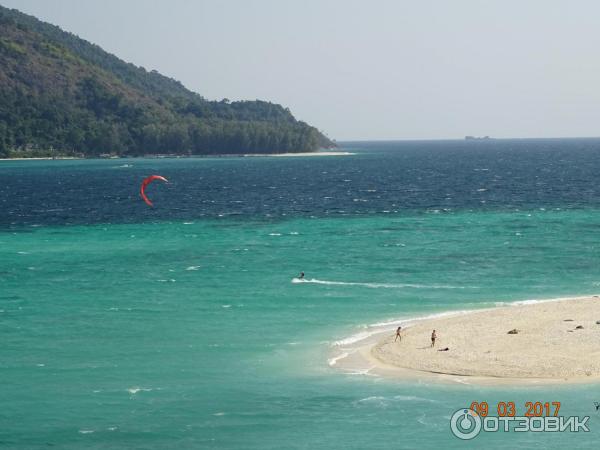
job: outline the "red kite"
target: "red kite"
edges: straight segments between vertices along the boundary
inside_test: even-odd
[[[145,194],[145,190],[146,186],[156,180],[160,180],[165,182],[169,181],[165,178],[159,175],[152,175],[143,180],[143,181],[141,185],[140,192],[142,198],[145,202],[148,205],[152,207],[153,205],[152,203]]]

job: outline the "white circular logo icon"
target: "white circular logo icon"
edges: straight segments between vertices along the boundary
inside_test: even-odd
[[[482,424],[480,416],[470,409],[460,409],[453,414],[450,420],[450,427],[453,434],[460,439],[465,440],[469,440],[475,438],[481,431]]]

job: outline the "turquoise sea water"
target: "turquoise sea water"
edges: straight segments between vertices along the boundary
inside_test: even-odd
[[[0,193],[3,212],[0,235],[0,448],[273,448],[455,448],[482,446],[489,448],[593,448],[600,429],[600,419],[592,402],[600,400],[598,385],[535,387],[485,387],[398,381],[340,371],[327,363],[336,342],[365,331],[372,324],[448,311],[489,307],[500,302],[600,293],[598,237],[600,217],[595,188],[587,177],[600,150],[599,142],[562,141],[550,143],[520,143],[494,148],[434,143],[432,149],[388,144],[349,144],[356,157],[175,160],[0,162],[0,171],[7,182]],[[485,433],[466,443],[450,433],[449,417],[474,401],[514,401],[522,413],[526,401],[562,401],[561,414],[590,416],[589,433]],[[140,176],[156,172],[167,175],[173,184],[151,186],[156,208],[150,211],[135,195]],[[528,157],[510,174],[506,168],[515,145]],[[291,283],[300,270],[320,283]]]

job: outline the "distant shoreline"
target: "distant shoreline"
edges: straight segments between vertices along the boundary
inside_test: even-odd
[[[268,156],[277,157],[301,157],[324,156],[344,156],[355,155],[355,153],[349,152],[337,152],[329,151],[327,152],[315,152],[293,153],[269,154],[245,154],[239,156],[248,157],[270,157]]]
[[[433,382],[446,382],[487,385],[512,385],[556,383],[600,383],[600,297],[587,296],[515,303],[487,309],[443,314],[422,319],[407,320],[393,326],[403,325],[402,339],[396,342],[394,330],[382,330],[353,345],[338,344],[337,349],[343,353],[329,360],[330,366],[354,373],[362,373],[406,380],[429,380]],[[430,347],[430,335],[435,328],[438,337],[434,348]],[[517,334],[508,334],[513,329],[517,330]]]
[[[85,159],[87,158],[73,157],[33,157],[29,158],[21,157],[18,157],[14,158],[0,158],[0,161],[17,161],[38,160],[74,160]]]
[[[189,156],[185,155],[144,156],[140,157],[127,156],[121,157],[99,158],[73,157],[35,157],[27,158],[23,157],[9,158],[0,158],[0,161],[55,160],[107,160],[130,159],[182,159],[205,158],[230,158],[253,157],[303,157],[326,156],[346,156],[355,155],[355,153],[342,151],[328,151],[324,152],[312,152],[290,153],[264,154],[225,154],[203,155],[193,155]]]

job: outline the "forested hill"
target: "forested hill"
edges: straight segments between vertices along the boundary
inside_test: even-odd
[[[315,128],[294,118],[287,108],[266,101],[210,101],[184,87],[180,82],[121,60],[97,46],[59,28],[17,11],[0,6],[0,156],[84,155],[93,156],[110,153],[116,155],[261,153],[304,152],[332,146],[332,142]]]

